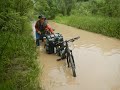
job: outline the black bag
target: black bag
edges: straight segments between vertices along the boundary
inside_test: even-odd
[[[59,42],[63,41],[63,36],[61,34],[57,33],[54,33],[56,34],[46,35],[46,51],[49,55],[50,54],[57,52],[55,51],[56,49],[56,43]]]

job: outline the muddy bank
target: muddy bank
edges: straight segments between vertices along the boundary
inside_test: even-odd
[[[82,37],[78,40],[74,42],[75,49],[74,47],[73,51],[74,57],[75,58],[77,77],[76,78],[72,77],[72,74],[70,69],[68,69],[64,61],[57,62],[56,59],[59,58],[58,56],[54,55],[50,55],[45,53],[45,51],[43,47],[40,48],[40,61],[43,66],[43,74],[41,80],[42,78],[42,83],[45,90],[67,90],[65,89],[72,90],[120,90],[120,40],[115,39],[104,36],[97,34],[85,31],[71,27],[62,24],[58,24],[53,22],[49,22],[52,27],[55,28],[55,32],[59,32],[59,33],[63,34],[64,38],[67,39],[77,36],[78,36]]]

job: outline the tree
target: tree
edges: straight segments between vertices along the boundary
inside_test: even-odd
[[[105,14],[106,15],[112,17],[120,17],[120,0],[105,0],[105,2],[104,6],[103,11]]]
[[[60,13],[61,14],[66,15],[70,15],[71,11],[75,4],[76,0],[40,0],[36,2],[35,7],[36,14],[46,14],[44,15],[48,17],[46,18],[55,18],[56,15]]]

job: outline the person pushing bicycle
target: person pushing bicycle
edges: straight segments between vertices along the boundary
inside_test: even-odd
[[[49,34],[54,33],[53,30],[48,23],[45,16],[43,15],[41,15],[37,18],[40,19],[36,22],[35,26],[36,32],[36,45],[39,46],[40,46],[40,44],[39,40],[42,40],[44,43],[44,39],[46,31],[49,32],[51,33]]]

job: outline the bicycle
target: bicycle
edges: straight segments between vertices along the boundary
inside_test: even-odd
[[[56,45],[60,46],[58,45],[62,44],[63,46],[59,48],[57,48],[57,53],[61,53],[61,58],[60,59],[68,58],[67,59],[67,63],[69,69],[70,65],[71,65],[72,70],[74,78],[75,76],[76,78],[75,64],[74,58],[73,55],[72,50],[70,50],[68,44],[69,42],[73,42],[81,37],[76,37],[74,38],[60,42],[59,41]],[[63,44],[64,42],[64,46]],[[58,58],[58,60],[59,60],[59,59]]]

